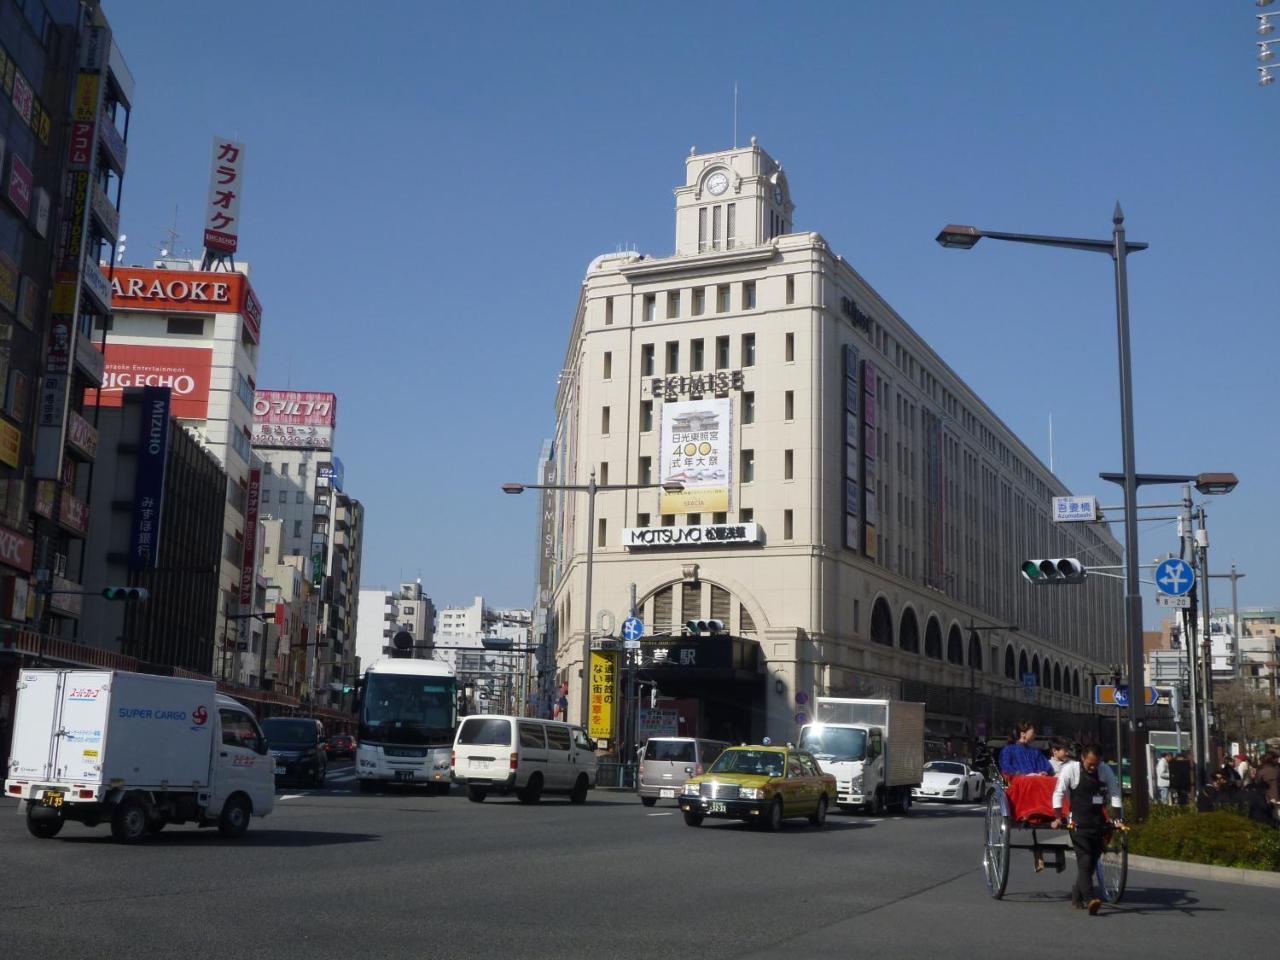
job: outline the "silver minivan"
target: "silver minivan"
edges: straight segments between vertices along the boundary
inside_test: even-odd
[[[465,786],[469,800],[481,803],[490,793],[515,794],[522,803],[538,803],[543,794],[566,794],[575,805],[586,802],[588,792],[596,786],[596,765],[595,744],[578,726],[558,721],[498,715],[472,715],[462,720],[455,738],[452,759],[453,781]]]
[[[644,806],[653,806],[659,798],[677,800],[680,790],[687,779],[705,772],[729,744],[721,741],[683,737],[649,738],[641,754],[637,790]]]

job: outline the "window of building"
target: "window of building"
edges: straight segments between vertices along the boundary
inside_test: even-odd
[[[643,307],[644,311],[643,320],[647,322],[652,321],[656,318],[656,295],[649,294],[644,296]]]
[[[114,329],[113,316],[109,314],[105,315],[95,315],[93,323],[93,328],[98,331],[110,331]]]
[[[289,466],[290,466],[288,462],[283,462],[280,466],[280,475],[283,477],[287,477],[290,473]]]
[[[309,472],[309,464],[305,461],[298,464],[297,475],[301,478],[305,478]]]
[[[690,368],[691,372],[703,371],[704,367],[704,339],[696,339],[691,341],[690,360]]]
[[[721,525],[727,523],[727,512],[715,512],[713,515],[713,524]]]
[[[612,354],[609,350],[603,353],[603,380],[610,380],[612,376]]]
[[[783,540],[793,540],[793,511],[790,509],[785,509],[783,517]]]
[[[187,335],[202,336],[204,332],[205,317],[167,317],[167,333],[173,335]]]
[[[786,277],[786,282],[785,303],[789,305],[794,303],[795,293],[795,279],[793,274]]]
[[[641,376],[650,376],[654,375],[655,363],[655,345],[651,343],[641,345]]]
[[[795,337],[794,333],[788,332],[785,336],[785,362],[794,362],[795,358]]]
[[[743,449],[741,453],[741,483],[748,483],[753,482],[754,478],[754,450],[748,449]]]
[[[305,501],[305,493],[302,491],[297,491],[296,493],[295,502],[298,504],[303,504]]]
[[[612,325],[614,321],[614,300],[611,296],[605,298],[605,325]]]
[[[650,526],[650,514],[646,512],[637,513],[637,526],[642,528]]]
[[[678,318],[680,313],[680,301],[681,295],[679,291],[668,291],[666,299],[666,318],[671,319]]]
[[[640,428],[641,432],[650,432],[653,428],[653,401],[649,400],[641,401],[640,408]]]
[[[674,522],[675,518],[674,515],[667,514],[662,516],[661,526],[668,527],[674,526]]]
[[[652,482],[652,458],[649,456],[642,456],[638,458],[638,477],[637,482],[643,484],[648,484]]]
[[[707,225],[707,220],[708,212],[706,206],[698,209],[698,252],[703,252],[708,248]]]
[[[679,368],[679,343],[675,341],[666,342],[665,353],[666,364],[665,371],[668,375],[678,372]]]
[[[793,479],[794,461],[794,453],[792,449],[786,449],[784,452],[784,479],[789,480]]]
[[[283,504],[288,502],[288,491],[283,489],[279,491],[279,502]]]
[[[794,420],[794,390],[787,390],[784,394],[784,420],[789,421]]]
[[[605,547],[607,544],[607,522],[605,518],[597,518],[597,525],[598,530],[597,539],[597,547]]]
[[[605,406],[602,408],[601,421],[601,433],[607,436],[610,432],[610,407]]]
[[[727,284],[717,285],[717,312],[728,312],[730,308],[730,286]]]
[[[742,307],[744,310],[756,308],[756,283],[752,281],[743,282],[742,293]]]
[[[696,316],[701,315],[705,312],[706,297],[705,288],[699,287],[692,290],[692,314]]]
[[[742,334],[741,345],[741,366],[748,367],[755,365],[756,351],[755,337],[754,333]]]
[[[755,397],[753,391],[747,391],[742,393],[742,420],[743,424],[750,424],[754,423],[755,417]]]
[[[746,508],[744,507],[739,509],[739,522],[744,523],[748,523],[753,522],[754,516],[754,512],[752,508]]]
[[[232,425],[231,432],[231,439],[233,447],[236,451],[247,463],[251,461],[252,454],[250,438],[240,429],[236,429]]]
[[[302,536],[302,520],[295,520],[293,528],[293,537],[297,538]]]
[[[255,390],[248,380],[241,372],[237,370],[235,388],[237,396],[245,406],[247,410],[252,411],[254,407],[255,395]]]
[[[736,205],[731,203],[726,206],[726,249],[733,249],[735,245],[736,229]]]
[[[609,484],[609,466],[608,462],[601,462],[599,469],[599,477],[598,484]]]
[[[273,463],[269,461],[263,463],[263,475],[268,476],[272,475],[274,467]]]
[[[712,208],[712,224],[711,247],[714,251],[720,249],[722,222],[722,216],[721,207],[718,205]]]
[[[701,513],[692,513],[687,515],[686,524],[688,526],[701,526]]]

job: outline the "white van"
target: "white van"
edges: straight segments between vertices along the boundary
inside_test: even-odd
[[[463,718],[456,735],[451,761],[454,781],[465,786],[470,801],[482,803],[490,792],[505,794],[514,792],[522,803],[538,803],[543,793],[567,794],[572,803],[583,803],[596,782],[595,745],[578,726],[558,721],[495,715],[476,715]]]

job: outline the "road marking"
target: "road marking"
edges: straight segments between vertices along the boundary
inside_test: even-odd
[[[281,801],[301,798],[305,795],[301,794],[289,794],[287,795],[282,795],[276,799]]]
[[[674,815],[674,812],[662,812],[658,813],[651,813],[646,815],[652,817],[661,817],[670,816]]]

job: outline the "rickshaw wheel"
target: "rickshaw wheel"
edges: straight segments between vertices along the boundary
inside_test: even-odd
[[[1003,813],[1001,807],[1001,791],[995,790],[988,795],[985,819],[985,842],[983,859],[984,873],[990,896],[999,900],[1005,892],[1009,871],[1011,828],[1010,818]]]

